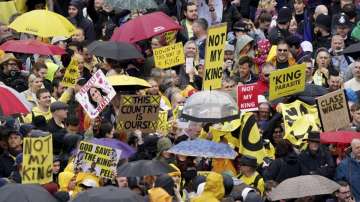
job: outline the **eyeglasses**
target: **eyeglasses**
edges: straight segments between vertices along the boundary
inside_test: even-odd
[[[278,52],[287,52],[289,50],[285,49],[277,49]]]

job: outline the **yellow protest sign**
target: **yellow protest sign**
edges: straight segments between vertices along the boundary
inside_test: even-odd
[[[165,32],[164,35],[165,39],[167,44],[175,44],[176,42],[176,37],[177,31],[168,31],[170,32]]]
[[[17,13],[16,5],[15,1],[1,1],[0,4],[0,14],[1,12],[0,18],[0,22],[5,24],[9,24],[9,20],[12,15]]]
[[[43,184],[51,182],[53,175],[52,171],[53,163],[53,148],[52,135],[49,135],[45,137],[25,137],[23,145],[23,158],[21,174],[22,180],[22,184]]]
[[[305,85],[305,71],[306,65],[304,64],[300,64],[302,65],[294,65],[287,68],[274,71],[273,70],[270,74],[269,81],[270,82],[269,89],[269,100],[273,100],[281,97],[304,91]]]
[[[76,82],[80,75],[79,72],[78,67],[78,63],[76,59],[72,58],[70,63],[68,67],[66,69],[64,76],[62,80],[62,84],[67,87],[74,87],[76,83]]]
[[[206,42],[205,55],[205,75],[203,79],[203,90],[212,90],[221,88],[222,82],[222,73],[223,69],[222,69],[224,57],[224,51],[226,39],[227,28],[227,24],[223,23],[215,26],[210,27],[208,30],[208,34]]]
[[[74,171],[79,172],[93,173],[97,176],[106,178],[111,179],[116,173],[116,167],[121,155],[121,150],[92,143],[83,141],[81,141],[79,147],[79,148],[74,161]]]
[[[170,125],[169,127],[168,116],[168,111],[160,111],[159,113],[159,117],[158,119],[156,132],[157,132],[163,135],[167,135],[169,133]]]
[[[308,132],[313,131],[318,131],[319,133],[321,127],[319,118],[317,108],[314,106],[309,105],[301,101],[297,100],[293,102],[288,104],[281,104],[281,109],[283,117],[284,122],[285,132],[284,139],[288,139],[291,143],[298,146],[302,146],[303,142],[302,140],[307,137]]]
[[[172,67],[177,65],[184,64],[185,62],[184,48],[183,47],[182,42],[180,42],[175,44],[159,48],[154,49],[153,52],[155,64],[155,67],[163,69]]]

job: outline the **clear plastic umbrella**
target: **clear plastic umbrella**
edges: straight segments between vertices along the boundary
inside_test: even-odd
[[[197,122],[207,122],[216,123],[220,122],[229,121],[239,118],[239,113],[237,104],[235,100],[228,94],[224,92],[218,91],[201,91],[194,94],[187,99],[182,111],[182,117],[188,120],[191,120]]]
[[[151,9],[154,9],[158,7],[157,3],[153,0],[106,0],[105,2],[106,4],[111,6],[114,8],[124,9],[131,10]]]

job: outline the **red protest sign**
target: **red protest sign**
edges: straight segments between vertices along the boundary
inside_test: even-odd
[[[251,111],[259,109],[258,108],[258,96],[257,85],[256,83],[254,84],[242,85],[238,85],[237,90],[237,97],[239,110]]]

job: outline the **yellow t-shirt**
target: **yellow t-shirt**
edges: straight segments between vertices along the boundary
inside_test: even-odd
[[[241,180],[246,184],[250,186],[254,186],[253,187],[258,189],[261,193],[262,194],[264,193],[265,185],[263,178],[261,177],[259,173],[255,171],[253,175],[249,177],[247,177],[244,175],[241,176],[240,179]],[[255,180],[258,175],[259,175],[260,178],[258,180],[256,188],[255,186]]]

